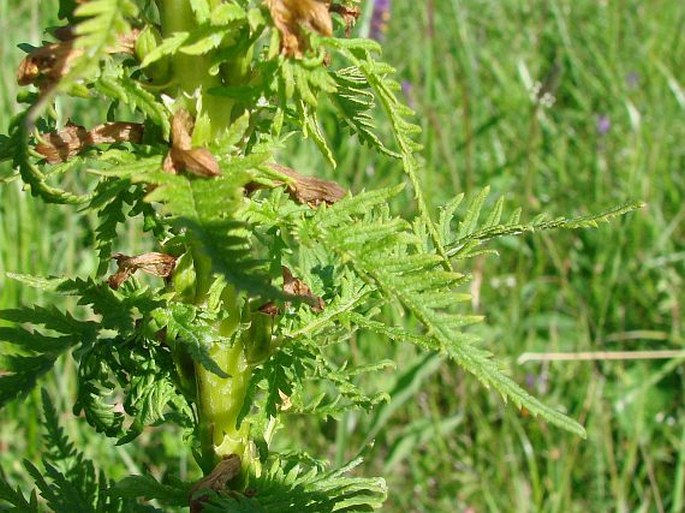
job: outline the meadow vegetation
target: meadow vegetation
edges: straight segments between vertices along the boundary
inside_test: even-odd
[[[655,360],[516,362],[525,353],[685,349],[682,311],[685,262],[685,4],[677,0],[607,2],[560,0],[461,0],[414,2],[395,0],[381,38],[385,60],[397,68],[405,96],[422,128],[421,177],[430,206],[435,209],[460,192],[472,194],[486,186],[512,206],[523,206],[527,220],[544,211],[556,215],[585,215],[632,199],[646,202],[647,207],[592,230],[549,232],[505,239],[494,247],[499,255],[483,254],[470,266],[472,306],[487,321],[470,329],[481,337],[483,346],[508,363],[509,374],[545,403],[564,409],[587,428],[586,441],[507,406],[456,365],[367,333],[359,334],[348,349],[355,363],[391,359],[401,363],[395,372],[379,372],[360,378],[369,388],[390,392],[390,400],[370,415],[349,411],[337,420],[317,421],[303,416],[291,418],[280,451],[305,447],[314,455],[326,455],[338,466],[348,461],[374,440],[358,473],[385,476],[390,491],[384,511],[447,512],[515,511],[520,512],[642,511],[677,512],[685,511],[685,355]],[[44,275],[88,275],[97,263],[80,249],[90,246],[95,219],[76,221],[69,208],[38,203],[14,181],[0,188],[0,309],[34,303],[70,306],[67,300],[35,291],[6,278],[4,272]],[[177,429],[145,431],[136,445],[116,447],[113,441],[94,437],[81,419],[64,418],[62,423],[76,444],[113,479],[147,469],[155,475],[174,474],[184,478],[200,475]],[[320,118],[340,164],[333,174],[315,147],[292,143],[282,151],[282,164],[317,172],[356,191],[397,184],[402,173],[398,162],[380,159],[366,147],[351,143],[332,112]],[[0,1],[0,133],[6,133],[10,114],[17,112],[15,70],[23,55],[16,42],[41,43],[42,28],[56,22],[56,1]],[[35,391],[22,403],[11,404],[0,412],[0,466],[15,485],[28,478],[20,459],[38,460],[41,446],[40,391]],[[75,385],[67,379],[73,362],[64,358],[44,383],[57,400],[70,407]],[[411,212],[415,207],[409,190],[391,204],[392,211]],[[127,241],[130,252],[145,250],[132,228]],[[400,310],[386,312],[408,325],[417,322]],[[367,6],[359,30],[368,30],[372,12]]]

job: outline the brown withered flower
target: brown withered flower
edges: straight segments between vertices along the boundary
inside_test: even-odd
[[[90,130],[85,129],[82,125],[68,124],[64,129],[40,135],[40,142],[35,147],[36,151],[46,158],[48,163],[53,164],[64,162],[85,150],[89,147],[98,144],[110,144],[122,142],[140,143],[143,136],[143,125],[139,123],[119,122],[112,122],[99,125]]]
[[[294,277],[291,271],[286,266],[282,266],[282,274],[284,282],[283,287],[283,292],[288,296],[299,299],[308,304],[314,312],[322,312],[326,304],[321,297],[314,295],[308,285],[304,283],[301,279]]]
[[[112,258],[117,261],[118,271],[107,280],[110,287],[116,290],[129,278],[137,271],[140,270],[151,275],[166,278],[170,276],[173,271],[176,261],[176,257],[162,253],[156,252],[151,252],[136,256],[129,256],[119,253],[114,254]]]
[[[288,267],[282,265],[283,290],[285,297],[291,300],[297,300],[307,304],[313,312],[318,313],[322,312],[326,306],[323,298],[314,294],[306,283],[298,278],[294,277],[292,273]],[[266,315],[274,316],[282,314],[281,309],[273,302],[267,302],[259,308],[260,312]],[[285,304],[287,307],[290,303],[288,300]]]
[[[276,186],[285,185],[288,192],[292,199],[301,204],[306,204],[312,207],[316,207],[322,204],[333,204],[342,199],[346,196],[347,191],[334,181],[324,180],[316,177],[301,175],[293,169],[276,163],[272,163],[266,165],[281,174],[288,176],[291,180],[287,181],[273,180]],[[254,182],[252,182],[246,185],[245,189],[248,195],[254,191],[265,187],[266,185]]]
[[[329,10],[330,1],[324,0],[267,0],[266,3],[270,11],[273,20],[281,36],[281,53],[290,57],[301,57],[308,47],[305,30],[310,30],[329,37],[332,33],[332,22]]]
[[[311,176],[305,176],[300,174],[288,167],[277,164],[269,164],[269,167],[293,179],[292,182],[286,184],[289,193],[293,199],[299,203],[306,204],[314,207],[323,203],[332,204],[342,199],[346,194],[346,190],[335,182]]]
[[[76,36],[72,25],[55,29],[55,36],[61,41],[54,43],[47,44],[32,51],[23,59],[19,66],[16,77],[18,84],[24,86],[32,84],[37,86],[43,92],[53,87],[70,71],[75,60],[83,54],[83,49],[73,47]],[[120,35],[115,45],[107,49],[107,53],[125,53],[132,54],[135,41],[140,31],[136,29],[129,33]]]
[[[357,6],[346,6],[341,4],[333,3],[330,7],[330,12],[339,14],[343,19],[345,26],[345,35],[350,38],[352,29],[356,23],[361,14],[361,9]]]
[[[232,454],[223,458],[209,474],[194,484],[190,491],[189,504],[190,502],[190,513],[201,513],[204,508],[204,503],[207,501],[206,492],[210,491],[218,493],[224,492],[229,482],[238,476],[241,470],[241,458],[236,454]]]
[[[192,148],[191,135],[195,124],[188,110],[181,109],[175,113],[172,119],[171,147],[164,160],[163,165],[164,171],[175,174],[179,172],[186,171],[199,176],[210,177],[221,175],[217,160],[207,148]]]
[[[83,50],[73,48],[73,39],[50,44],[35,49],[21,61],[17,74],[17,83],[22,86],[33,84],[37,86],[43,91],[52,87],[70,70],[72,62],[82,54]]]

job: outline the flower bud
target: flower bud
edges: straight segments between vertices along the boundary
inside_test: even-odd
[[[191,252],[189,251],[178,257],[172,276],[172,288],[178,295],[180,300],[187,303],[194,303],[196,296],[196,275],[195,268]]]
[[[250,328],[242,334],[242,341],[244,346],[247,362],[250,364],[257,364],[267,359],[272,349],[272,336],[275,320],[275,316],[268,313],[264,313],[257,311],[251,313],[251,319]]]

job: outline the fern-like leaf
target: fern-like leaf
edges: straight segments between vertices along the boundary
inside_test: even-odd
[[[47,392],[43,389],[42,394],[44,414],[45,436],[44,444],[48,449],[42,460],[43,472],[31,462],[25,461],[24,465],[28,473],[34,480],[36,489],[31,495],[30,500],[26,500],[21,492],[14,490],[0,477],[0,510],[20,513],[37,513],[45,510],[43,504],[55,513],[77,512],[86,513],[163,513],[156,508],[141,505],[137,501],[120,497],[112,492],[112,484],[102,472],[97,472],[94,463],[83,455],[65,435],[58,421],[58,416]],[[43,500],[39,509],[36,492],[39,492]],[[7,508],[3,502],[14,507]]]
[[[36,162],[39,157],[31,151],[31,137],[29,125],[30,111],[26,111],[15,118],[10,129],[10,137],[7,145],[12,149],[13,168],[17,168],[22,179],[30,188],[32,195],[39,196],[48,203],[78,205],[88,202],[91,197],[87,194],[81,195],[72,193],[53,186],[48,183],[48,176],[40,170]]]
[[[380,139],[376,133],[373,112],[375,105],[375,98],[369,87],[367,80],[357,67],[349,67],[330,73],[337,84],[336,92],[331,95],[332,102],[350,128],[351,132],[357,136],[361,142],[389,156],[396,158],[401,157],[398,153],[388,148]]]
[[[156,500],[166,505],[173,506],[187,506],[191,487],[189,484],[180,482],[160,483],[151,476],[147,475],[136,475],[127,477],[117,482],[112,491],[116,496],[133,500],[143,497],[147,500]]]
[[[4,342],[3,352],[0,356],[0,407],[18,397],[23,397],[34,388],[38,379],[53,368],[56,358],[78,344],[91,342],[96,335],[95,323],[75,320],[71,315],[60,312],[55,307],[46,309],[37,306],[0,311],[0,318],[14,323],[14,325],[0,327],[0,342]],[[23,327],[24,323],[31,324],[31,329]],[[40,325],[48,332],[41,332]]]
[[[545,216],[540,216],[528,223],[520,223],[520,211],[515,211],[506,222],[501,222],[503,199],[498,200],[484,223],[478,222],[489,191],[486,187],[471,199],[466,205],[457,229],[456,237],[444,243],[449,257],[462,259],[474,256],[476,250],[484,243],[502,236],[518,235],[556,229],[572,229],[595,228],[601,223],[609,221],[613,218],[630,212],[643,207],[645,203],[639,202],[630,202],[610,208],[598,213],[572,218],[559,217],[552,220]],[[449,222],[445,222],[444,233],[449,231]]]
[[[114,100],[119,101],[141,111],[149,121],[161,127],[164,138],[169,138],[170,128],[168,113],[163,104],[157,101],[154,95],[144,89],[139,82],[127,76],[122,68],[109,64],[104,69],[101,75],[94,85],[96,91]]]
[[[112,245],[117,237],[117,226],[125,222],[126,218],[124,212],[125,204],[132,202],[132,196],[129,192],[131,185],[128,180],[102,180],[98,184],[89,206],[91,210],[96,211],[100,221],[95,230],[96,236],[96,247],[99,259],[98,274],[103,275],[109,267],[112,251]]]
[[[381,205],[375,213],[368,212],[371,201],[362,194],[356,199],[346,199],[312,218],[306,231],[350,265],[367,284],[382,291],[385,297],[397,301],[415,316],[426,328],[426,335],[405,334],[400,328],[389,329],[377,324],[364,323],[365,328],[373,328],[380,333],[395,339],[408,341],[453,359],[487,386],[492,387],[519,407],[526,407],[533,415],[539,415],[554,424],[583,436],[585,432],[581,426],[564,415],[540,403],[500,370],[490,353],[474,346],[475,338],[463,331],[465,326],[480,321],[480,317],[458,313],[453,307],[458,303],[467,300],[468,296],[454,290],[467,279],[464,275],[442,269],[442,256],[416,252],[424,245],[419,237],[404,220],[390,217]],[[474,224],[477,217],[471,216]]]
[[[110,48],[116,44],[118,36],[131,30],[128,19],[135,19],[138,14],[138,6],[131,0],[90,0],[79,5],[73,15],[82,20],[76,27],[76,34],[75,47],[83,52],[73,63],[69,72],[62,82],[61,87],[66,87],[72,82],[81,78],[86,71],[97,65],[100,60]]]
[[[25,498],[20,488],[14,489],[0,476],[0,504],[2,504],[2,511],[9,513],[38,513],[42,510],[39,509],[36,493],[32,494],[29,500]]]
[[[371,54],[380,53],[380,47],[375,43],[359,39],[326,39],[326,43],[336,50],[364,76],[375,93],[383,109],[391,124],[404,170],[413,188],[420,215],[429,233],[438,254],[444,261],[440,264],[446,269],[450,268],[446,253],[442,243],[436,226],[431,217],[419,178],[419,165],[415,153],[422,148],[413,138],[421,131],[420,127],[407,119],[415,113],[400,101],[394,93],[401,87],[388,76],[394,73],[394,69],[386,64],[375,60]]]
[[[220,377],[227,378],[227,374],[211,357],[209,353],[210,346],[218,339],[215,327],[207,324],[198,316],[197,308],[180,303],[171,303],[168,308],[156,310],[153,314],[159,326],[167,329],[168,339],[182,345],[195,360],[208,370]]]
[[[347,475],[362,462],[360,458],[339,469],[328,472],[319,472],[315,469],[307,469],[298,464],[288,465],[276,460],[262,476],[251,481],[249,485],[258,491],[254,497],[248,498],[240,495],[211,497],[203,508],[204,513],[223,513],[227,511],[245,513],[274,513],[286,510],[308,513],[342,512],[351,513],[369,512],[381,507],[387,495],[386,482],[381,478],[367,478],[351,477]]]
[[[185,177],[160,172],[147,174],[144,179],[150,183],[155,183],[158,187],[146,197],[148,202],[161,202],[178,227],[186,230],[192,240],[197,241],[211,261],[215,271],[223,275],[240,289],[270,297],[281,297],[281,292],[270,284],[270,280],[262,262],[254,257],[252,250],[251,232],[248,225],[238,217],[243,207],[243,185],[250,179],[236,166],[229,175],[210,180],[190,180]]]

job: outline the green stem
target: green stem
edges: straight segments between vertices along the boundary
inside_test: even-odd
[[[212,358],[229,376],[224,378],[216,375],[198,363],[194,363],[194,369],[201,449],[199,463],[208,474],[222,458],[237,453],[242,459],[244,468],[250,466],[252,472],[259,472],[249,437],[249,426],[246,422],[237,428],[238,416],[242,408],[254,362],[245,354],[253,356],[255,343],[248,337],[235,338],[232,346],[217,342],[209,351]],[[179,89],[167,92],[176,97],[176,103],[196,115],[196,125],[193,134],[193,145],[208,146],[230,125],[234,103],[233,99],[206,94],[212,88],[230,83],[234,85],[246,79],[252,48],[246,48],[245,55],[236,60],[236,66],[230,66],[221,73],[211,74],[212,54],[188,55],[178,51],[170,57],[172,82]],[[172,280],[173,286],[179,294],[179,300],[198,305],[207,304],[209,288],[216,278],[212,273],[212,263],[201,247],[191,241],[189,251],[184,257],[187,261],[177,269],[179,280]],[[189,0],[157,0],[161,21],[161,34],[165,38],[179,32],[191,33],[200,27]],[[217,327],[223,340],[230,339],[239,323],[239,299],[232,286],[227,284],[222,295],[222,307],[228,316]],[[210,0],[210,9],[218,6],[222,0]],[[192,276],[191,287],[187,283]]]
[[[194,137],[194,143],[199,146],[205,146],[215,139],[218,133],[227,128],[231,122],[231,114],[235,101],[229,98],[205,94],[209,89],[223,85],[219,74],[214,75],[210,74],[211,64],[211,54],[199,55],[190,55],[177,51],[171,58],[172,75],[175,83],[180,88],[179,99],[184,94],[193,95],[198,91],[202,97],[201,111],[195,112],[195,105],[187,105],[189,110],[196,113],[197,120],[205,116],[209,121],[209,130],[202,134],[200,138]],[[162,36],[167,37],[178,32],[191,32],[199,27],[188,0],[157,0],[158,6],[160,11]]]
[[[231,454],[238,454],[243,460],[244,466],[248,466],[252,457],[252,449],[249,442],[249,426],[245,422],[238,428],[236,427],[238,416],[242,407],[251,371],[251,367],[247,363],[241,343],[237,342],[229,350],[221,344],[216,344],[210,351],[211,356],[219,366],[229,374],[228,378],[219,377],[198,364],[196,366],[196,376],[198,391],[198,405],[200,416],[200,433],[202,452],[202,467],[211,470],[220,459]]]
[[[198,363],[194,363],[194,370],[201,450],[199,463],[205,473],[209,473],[221,459],[234,453],[241,457],[244,469],[254,465],[253,448],[249,438],[249,424],[243,423],[238,429],[237,421],[244,402],[252,368],[247,358],[244,344],[241,339],[235,339],[231,346],[222,341],[214,343],[208,354],[229,377],[220,377]],[[217,326],[218,334],[225,340],[230,338],[238,327],[240,311],[238,295],[232,285],[225,285],[221,297],[221,307],[226,316]],[[208,284],[212,278],[211,268],[205,255],[195,247],[193,251],[194,281],[196,288],[191,301],[197,305],[207,304],[210,287],[201,284]]]
[[[248,361],[242,340],[236,339],[231,347],[223,342],[217,342],[209,349],[209,355],[229,377],[220,377],[199,364],[195,363],[196,396],[200,427],[201,458],[199,462],[205,472],[210,472],[221,459],[232,454],[240,455],[245,469],[252,464],[252,448],[249,438],[249,425],[245,422],[238,429],[237,424],[238,416],[243,405],[252,369]],[[202,250],[195,246],[192,251],[195,275],[195,293],[192,301],[198,305],[207,303],[209,293],[210,283],[213,279],[211,263]],[[221,306],[226,316],[217,327],[218,333],[224,340],[230,338],[238,327],[240,312],[238,296],[233,285],[225,285],[221,297]]]

